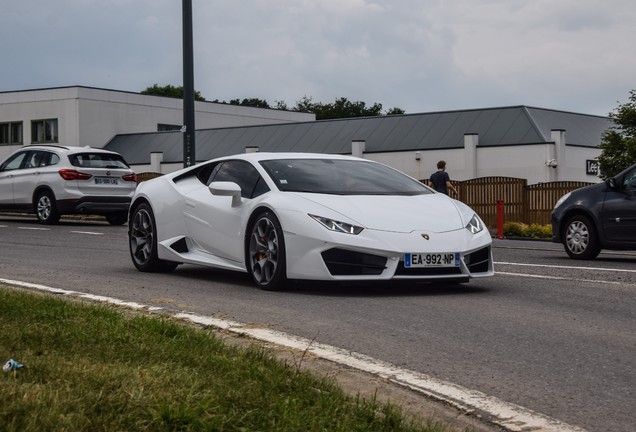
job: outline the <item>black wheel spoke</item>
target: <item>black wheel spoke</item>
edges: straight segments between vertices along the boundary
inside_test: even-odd
[[[247,257],[248,263],[248,268],[257,284],[263,288],[276,285],[278,281],[284,279],[284,264],[281,257],[280,242],[282,241],[280,228],[278,222],[273,220],[268,214],[263,214],[252,227],[249,240]]]
[[[131,230],[130,242],[133,255],[139,264],[144,264],[148,262],[151,257],[151,255],[153,244],[153,230],[152,223],[149,213],[144,209],[139,209],[134,215]]]

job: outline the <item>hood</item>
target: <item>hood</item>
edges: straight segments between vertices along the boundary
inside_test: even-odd
[[[433,194],[410,196],[361,196],[302,194],[303,198],[325,207],[368,229],[397,232],[410,232],[420,230],[435,232],[445,232],[463,228],[465,224],[462,220],[459,211],[452,199],[442,194]],[[322,214],[319,216],[336,217],[328,214]]]

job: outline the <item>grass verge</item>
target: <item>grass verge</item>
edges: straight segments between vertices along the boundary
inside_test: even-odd
[[[0,286],[0,363],[13,358],[24,364],[24,368],[0,375],[0,394],[4,397],[0,409],[0,424],[3,431],[243,431],[408,431],[441,432],[449,430],[447,426],[431,421],[425,424],[405,416],[396,406],[345,394],[334,382],[277,360],[262,349],[227,346],[211,331],[195,328],[170,319],[123,312],[112,306],[85,304]]]

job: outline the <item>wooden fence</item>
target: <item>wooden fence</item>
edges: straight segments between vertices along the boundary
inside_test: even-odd
[[[464,181],[452,181],[458,192],[458,196],[454,197],[472,207],[481,217],[488,227],[493,228],[497,227],[497,201],[503,201],[504,207],[504,221],[543,224],[549,224],[552,210],[555,204],[561,196],[575,189],[586,186],[593,183],[564,181],[527,185],[527,180],[507,177],[485,177]]]
[[[146,181],[163,175],[162,173],[152,172],[145,172],[137,174],[137,182],[138,184],[144,181]]]
[[[504,221],[543,224],[549,224],[552,209],[557,200],[566,193],[578,188],[592,184],[584,182],[556,182],[527,185],[527,180],[507,177],[483,177],[465,181],[452,181],[459,194],[453,197],[467,204],[477,212],[489,228],[497,228],[497,201],[504,201]],[[148,180],[162,175],[161,173],[149,172],[137,174],[138,182]]]

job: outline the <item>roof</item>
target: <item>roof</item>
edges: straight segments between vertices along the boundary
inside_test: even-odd
[[[540,144],[552,142],[550,130],[557,129],[566,130],[566,145],[589,147],[599,147],[603,132],[615,124],[609,117],[597,116],[523,106],[506,107],[344,119],[197,130],[195,138],[197,162],[218,157],[245,152],[246,147],[258,147],[259,151],[272,152],[305,152],[343,154],[351,154],[351,142],[355,140],[365,140],[365,152],[372,153],[402,151],[452,149],[464,147],[464,134],[479,134],[479,147]],[[163,163],[175,163],[183,161],[183,134],[177,131],[116,135],[104,148],[121,153],[130,164],[149,164],[151,152],[163,152]]]

